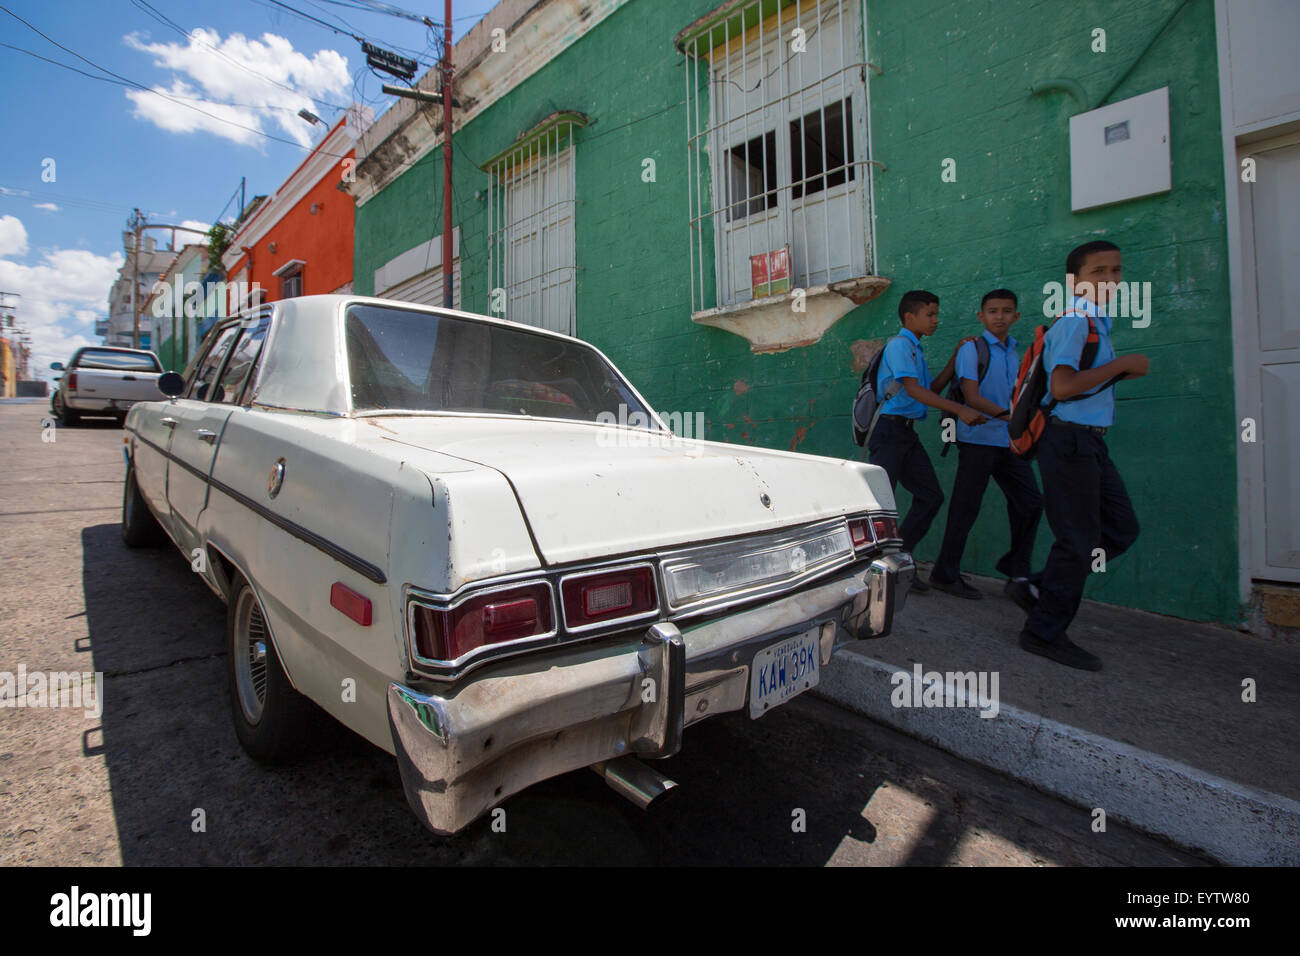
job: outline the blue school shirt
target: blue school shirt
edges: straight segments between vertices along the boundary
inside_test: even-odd
[[[919,338],[910,330],[903,328],[898,336],[890,340],[885,346],[878,373],[878,395],[885,395],[893,382],[906,377],[915,378],[922,387],[930,388],[931,380],[924,354]],[[918,420],[925,420],[927,406],[908,395],[901,387],[897,394],[884,403],[880,411],[881,415],[898,415]]]
[[[1042,403],[1045,407],[1051,400],[1050,377],[1052,370],[1062,365],[1078,370],[1088,331],[1087,315],[1092,316],[1099,336],[1098,351],[1092,367],[1102,366],[1116,357],[1111,341],[1112,319],[1095,304],[1085,298],[1076,296],[1066,312],[1073,310],[1084,314],[1067,314],[1055,321],[1046,334],[1042,364],[1049,374],[1048,389]],[[1049,413],[1067,422],[1091,426],[1108,427],[1114,424],[1114,387],[1108,387],[1099,393],[1076,401],[1058,402]]]
[[[1008,335],[1006,343],[999,342],[996,336],[986,330],[982,335],[989,347],[989,363],[985,376],[978,389],[980,395],[1001,408],[1010,408],[1019,366],[1016,339]],[[957,419],[956,434],[957,441],[1005,448],[1009,447],[1008,424],[1006,420],[990,418],[986,423],[971,427]],[[978,357],[975,342],[965,342],[959,349],[955,365],[955,373],[959,380],[963,378],[978,382]]]

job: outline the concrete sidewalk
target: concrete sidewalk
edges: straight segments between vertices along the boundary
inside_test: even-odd
[[[1078,671],[1023,651],[1016,642],[1025,614],[1001,593],[1002,582],[971,576],[985,600],[973,602],[936,591],[910,595],[888,638],[851,645],[838,653],[817,692],[827,699],[1076,804],[1231,864],[1300,865],[1300,646],[1267,640],[1228,629],[1085,601],[1070,631],[1072,639],[1104,660],[1102,672]],[[963,700],[966,685],[945,675],[984,671],[988,691],[996,674],[996,716],[983,717],[977,700]],[[924,674],[939,672],[953,706],[926,706],[920,681],[909,707],[899,686],[912,687],[917,663]],[[1243,702],[1243,680],[1254,680],[1255,702]]]

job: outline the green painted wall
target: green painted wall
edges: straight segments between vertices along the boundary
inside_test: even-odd
[[[1146,330],[1117,322],[1115,346],[1151,356],[1151,375],[1119,387],[1118,425],[1108,438],[1143,525],[1140,542],[1089,584],[1088,597],[1191,618],[1235,622],[1238,615],[1234,405],[1214,17],[1212,0],[1188,0],[1159,39],[1142,52],[1179,0],[1063,4],[1013,0],[872,0],[867,4],[871,57],[884,71],[870,86],[874,157],[889,168],[875,177],[878,270],[894,282],[891,291],[840,320],[816,346],[756,357],[742,338],[690,322],[684,59],[671,47],[674,34],[716,5],[715,0],[633,0],[457,134],[455,187],[466,309],[487,312],[486,201],[473,198],[488,180],[475,166],[555,109],[579,109],[596,121],[577,135],[577,334],[604,349],[658,409],[705,413],[710,439],[847,457],[859,454],[849,437],[848,411],[858,380],[849,346],[895,333],[897,295],[909,288],[929,288],[941,297],[941,328],[926,348],[936,372],[961,336],[979,330],[974,315],[983,291],[1005,285],[1021,294],[1021,342],[1042,319],[1043,283],[1062,280],[1065,252],[1088,238],[1107,237],[1125,249],[1125,278],[1154,284],[1153,320]],[[1093,104],[1127,72],[1112,101],[1169,85],[1174,189],[1168,194],[1079,214],[1070,211],[1068,117],[1080,108],[1065,94],[1028,95],[1031,86],[1057,76],[1081,82]],[[434,152],[357,211],[355,289],[369,293],[375,267],[440,231],[441,156]],[[967,549],[965,570],[990,574],[1007,536],[1001,495],[992,487]],[[940,459],[937,417],[932,413],[922,431],[946,491],[952,484],[956,455]],[[934,559],[947,509],[917,550],[922,561]],[[1107,52],[1091,52],[1093,29],[1106,29]],[[957,181],[941,182],[941,162],[955,159]],[[642,160],[655,159],[657,182],[642,182]],[[1037,543],[1040,563],[1051,544],[1045,520]]]

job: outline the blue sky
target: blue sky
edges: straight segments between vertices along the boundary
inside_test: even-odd
[[[237,212],[239,178],[247,177],[246,197],[274,192],[328,127],[310,125],[295,114],[304,105],[330,125],[353,100],[382,113],[392,100],[379,86],[395,80],[367,69],[355,35],[422,62],[417,77],[436,61],[438,51],[430,31],[420,23],[373,8],[389,8],[442,20],[443,0],[227,0],[221,4],[175,0],[0,0],[0,116],[4,117],[5,146],[0,152],[0,290],[21,292],[17,316],[31,331],[38,366],[65,359],[77,345],[93,343],[93,318],[107,313],[107,293],[122,259],[122,232],[134,206],[158,221],[206,225]],[[494,0],[454,0],[453,27],[457,39],[494,5]],[[22,50],[71,66],[89,76],[37,59]]]

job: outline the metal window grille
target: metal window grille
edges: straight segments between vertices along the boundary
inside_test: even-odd
[[[488,204],[489,226],[489,311],[511,320],[573,335],[576,323],[575,284],[575,227],[574,131],[587,122],[580,113],[556,113],[484,166],[489,175]]]
[[[872,274],[871,158],[870,154],[865,13],[860,0],[732,0],[677,41],[685,54],[692,312],[731,305],[763,296],[778,287],[756,285],[753,260],[789,248],[789,288],[807,288]]]

